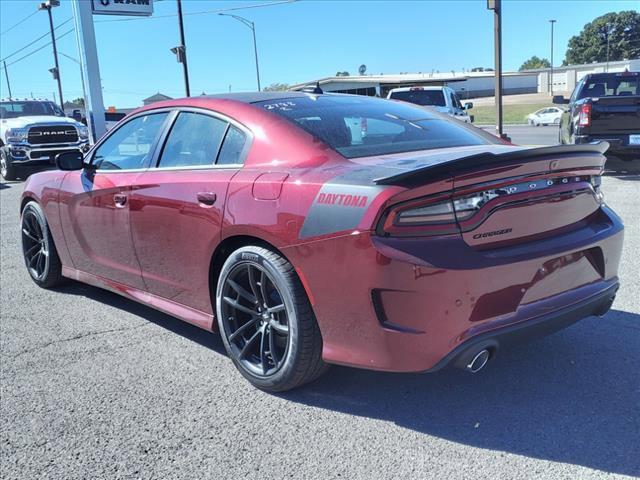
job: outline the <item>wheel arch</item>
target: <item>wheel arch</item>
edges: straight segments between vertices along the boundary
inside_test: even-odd
[[[293,265],[293,262],[278,248],[271,243],[259,237],[251,235],[234,235],[224,239],[216,248],[211,257],[209,268],[209,286],[212,309],[215,317],[216,311],[216,293],[218,278],[224,263],[231,254],[234,251],[245,246],[253,245],[263,247],[273,251],[284,258]],[[304,281],[301,281],[308,298],[311,299],[310,293]],[[299,278],[299,272],[296,268],[296,271]],[[217,328],[214,323],[213,328]]]
[[[20,213],[22,213],[27,204],[32,201],[38,204],[39,206],[39,203],[37,199],[33,196],[29,194],[25,194],[21,200],[20,207]]]

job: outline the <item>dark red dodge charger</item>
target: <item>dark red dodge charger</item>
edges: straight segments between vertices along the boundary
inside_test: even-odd
[[[332,363],[397,372],[431,372],[451,364],[476,372],[508,342],[547,334],[591,315],[603,315],[610,307],[618,287],[617,271],[623,239],[623,223],[604,203],[600,187],[607,143],[539,148],[526,148],[505,144],[478,129],[414,105],[351,95],[283,92],[209,96],[158,103],[131,113],[84,155],[64,153],[57,158],[59,170],[30,176],[21,203],[22,246],[28,271],[35,282],[45,288],[57,286],[65,277],[108,289],[208,330],[218,331],[234,364],[251,383],[264,390],[283,391],[315,379]]]

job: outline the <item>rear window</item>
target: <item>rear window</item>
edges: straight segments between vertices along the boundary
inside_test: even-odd
[[[399,91],[390,93],[390,98],[396,100],[400,100],[424,106],[446,106],[445,98],[442,90],[413,90],[409,91]]]
[[[599,75],[589,78],[585,83],[580,93],[580,98],[614,96],[631,96],[640,95],[640,90],[639,85],[640,79],[640,75],[636,73],[611,73],[613,74]]]
[[[352,158],[451,147],[489,144],[489,141],[458,123],[427,109],[397,102],[367,97],[335,94],[325,94],[291,98],[277,101],[263,101],[256,104],[291,121],[347,158]]]

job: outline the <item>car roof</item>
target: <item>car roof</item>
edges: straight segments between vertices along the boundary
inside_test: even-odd
[[[283,100],[293,98],[307,97],[311,94],[309,93],[294,91],[282,91],[278,92],[244,92],[220,94],[205,95],[204,98],[232,100],[250,104],[265,101]]]
[[[389,90],[389,93],[396,92],[412,91],[428,90],[430,91],[443,90],[450,87],[442,86],[416,86],[412,87],[400,87]]]

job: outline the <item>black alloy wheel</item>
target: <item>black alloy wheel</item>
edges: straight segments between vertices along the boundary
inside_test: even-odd
[[[270,376],[281,367],[286,356],[289,342],[289,332],[288,317],[282,296],[275,284],[263,267],[251,262],[237,264],[226,278],[222,291],[222,320],[233,355],[248,370],[258,376]]]
[[[315,379],[327,370],[327,366],[322,360],[322,337],[306,293],[292,264],[279,253],[265,247],[249,245],[237,249],[226,259],[218,277],[215,302],[218,325],[226,350],[238,370],[253,385],[266,391],[275,392],[289,390]]]
[[[41,280],[47,275],[49,264],[49,248],[45,239],[44,233],[34,210],[28,209],[23,213],[22,224],[22,241],[24,258],[30,274],[34,280]]]
[[[62,266],[44,214],[37,202],[31,201],[23,209],[21,217],[21,234],[23,257],[29,274],[35,283],[44,288],[54,287],[64,282],[62,275]]]

